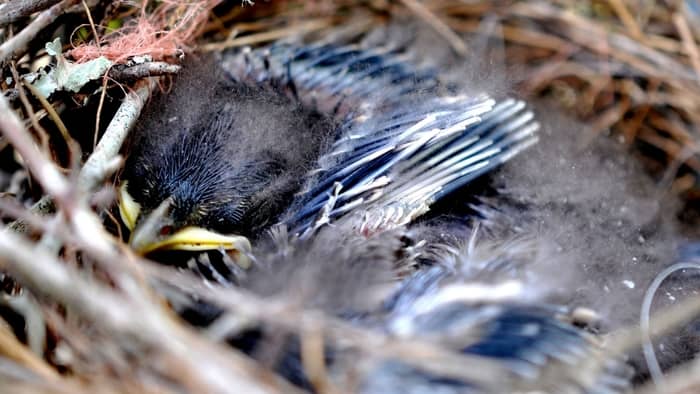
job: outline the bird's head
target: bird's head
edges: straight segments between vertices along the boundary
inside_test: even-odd
[[[251,248],[245,229],[244,218],[255,194],[250,185],[249,172],[226,167],[219,156],[217,141],[205,141],[204,135],[183,135],[177,146],[167,141],[159,141],[165,145],[136,150],[127,163],[123,181],[119,189],[119,210],[122,220],[131,233],[129,243],[136,252],[143,254],[163,250],[176,250],[199,251],[221,249],[233,252],[239,263],[244,263],[246,254]]]
[[[239,263],[245,265],[245,254],[250,251],[251,247],[247,237],[240,235],[229,235],[218,232],[203,225],[209,220],[206,212],[196,212],[194,206],[189,207],[191,212],[187,212],[187,206],[177,205],[178,197],[174,195],[165,199],[155,208],[149,207],[145,209],[130,193],[128,189],[128,181],[125,181],[120,188],[120,199],[119,210],[123,221],[131,233],[129,243],[138,253],[145,254],[160,250],[176,250],[199,251],[221,249],[235,252]]]
[[[248,238],[273,219],[273,212],[267,208],[268,196],[275,194],[282,167],[270,152],[251,152],[250,157],[235,150],[236,138],[234,117],[224,111],[218,111],[203,117],[199,123],[180,130],[174,125],[170,135],[152,135],[139,141],[133,148],[125,167],[119,192],[119,209],[123,222],[131,232],[129,243],[136,252],[143,254],[164,250],[178,250],[199,251],[221,249],[234,252],[240,263],[251,247]]]
[[[332,122],[315,112],[306,110],[282,96],[249,87],[224,82],[194,83],[200,79],[185,75],[175,85],[173,91],[150,106],[151,110],[141,117],[133,136],[119,191],[120,197],[119,210],[124,224],[131,230],[130,245],[140,254],[163,250],[182,250],[197,251],[223,249],[234,252],[234,256],[245,256],[251,247],[249,240],[261,237],[269,227],[277,222],[291,203],[334,126]]]

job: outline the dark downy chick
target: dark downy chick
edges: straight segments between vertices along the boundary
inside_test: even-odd
[[[182,96],[151,107],[157,111],[143,124],[123,177],[128,186],[122,189],[121,214],[134,231],[130,243],[142,253],[160,249],[249,249],[247,237],[258,238],[263,230],[278,221],[287,226],[295,236],[305,236],[324,223],[358,211],[356,231],[366,235],[408,223],[428,211],[430,205],[513,156],[536,141],[537,124],[523,102],[507,99],[499,101],[484,94],[462,95],[443,91],[432,71],[416,71],[402,60],[407,48],[361,49],[357,47],[319,44],[302,46],[277,44],[263,50],[226,55],[222,66],[231,79],[216,77],[198,91],[194,106]],[[167,97],[191,95],[193,84],[186,82]],[[318,111],[335,121],[335,128]]]
[[[203,104],[192,107],[175,133],[160,120],[183,114],[188,102],[177,102],[154,117],[137,141],[123,178],[129,182],[121,201],[122,214],[135,231],[131,242],[143,252],[159,249],[248,248],[246,237],[259,238],[263,230],[278,221],[290,234],[277,239],[279,254],[258,251],[259,275],[242,284],[260,295],[297,300],[302,306],[316,308],[391,335],[419,339],[436,339],[438,345],[456,353],[467,352],[493,359],[535,386],[531,376],[553,361],[574,357],[571,367],[597,349],[582,330],[558,319],[561,309],[545,307],[529,299],[477,299],[462,287],[458,293],[471,299],[453,299],[455,285],[468,280],[464,273],[445,268],[458,257],[394,254],[396,243],[381,237],[395,237],[438,202],[536,142],[537,121],[523,102],[511,99],[496,100],[487,94],[462,95],[443,89],[431,71],[416,71],[403,60],[410,57],[405,47],[366,48],[323,44],[304,45],[276,44],[262,50],[225,55],[223,66],[232,81],[205,85]],[[401,375],[383,367],[363,377],[362,390],[369,393],[389,382],[395,390],[402,388],[402,372],[420,381],[425,393],[436,388],[460,393],[476,386],[470,381],[456,381],[416,370],[397,359]],[[585,382],[561,380],[573,392],[593,392],[600,386],[613,392],[625,385],[613,373],[601,367]],[[293,344],[283,346],[279,371],[291,380],[308,387]],[[388,274],[406,266],[423,266],[385,303],[380,302]],[[316,110],[331,118],[335,127],[319,127],[307,134],[295,134],[294,128],[311,126]],[[267,343],[258,336],[231,339],[250,353]],[[300,115],[272,116],[285,109],[311,108]],[[256,122],[284,119],[270,130]],[[500,349],[521,349],[505,358],[494,353]],[[453,339],[455,324],[470,335]],[[490,282],[487,292],[504,289]],[[239,92],[261,95],[255,99]]]
[[[258,264],[241,281],[240,286],[263,299],[284,300],[286,308],[321,312],[326,317],[345,320],[354,324],[362,324],[371,311],[378,310],[396,284],[396,269],[414,263],[415,255],[410,253],[412,245],[407,245],[403,230],[384,232],[368,239],[347,229],[332,227],[323,227],[313,237],[289,242],[288,235],[281,231],[276,233],[269,244],[259,246],[257,257]],[[254,324],[226,338],[230,344],[250,355],[264,366],[273,370],[294,384],[311,392],[315,391],[302,362],[300,337],[294,333],[267,324]],[[348,373],[339,358],[345,359],[346,353],[329,342],[324,348],[324,359],[329,367],[343,369],[340,373]]]
[[[455,359],[421,359],[421,353],[414,353],[415,358],[371,356],[330,340],[324,345],[324,357],[331,384],[351,392],[368,393],[443,393],[522,392],[537,391],[557,393],[623,393],[629,389],[630,368],[618,359],[606,355],[594,333],[598,323],[596,316],[589,312],[546,302],[547,292],[527,280],[530,254],[513,251],[537,247],[532,240],[491,241],[470,237],[470,233],[454,235],[463,244],[447,244],[436,241],[433,227],[398,228],[377,234],[366,240],[349,230],[352,220],[346,218],[318,230],[315,236],[290,242],[283,235],[259,257],[259,266],[240,285],[261,297],[285,301],[290,308],[314,309],[334,318],[341,318],[356,326],[410,343],[428,343],[447,355],[468,357],[463,365],[453,364]],[[300,387],[315,392],[302,362],[299,336],[269,325],[255,324],[228,338],[229,342]],[[402,279],[395,278],[396,267],[419,267]],[[426,368],[430,363],[445,367]]]
[[[527,254],[513,250],[538,248],[534,240],[500,240],[500,245],[476,240],[473,236],[469,241],[462,240],[465,246],[441,244],[438,253],[428,257],[429,264],[404,280],[392,296],[387,299],[382,310],[384,314],[379,323],[389,334],[409,340],[423,340],[458,353],[482,358],[487,371],[492,362],[505,369],[508,379],[473,381],[423,372],[402,360],[382,360],[370,367],[364,385],[365,393],[406,393],[419,394],[435,392],[446,393],[508,392],[595,393],[623,393],[630,388],[631,369],[620,360],[606,355],[593,334],[588,329],[595,331],[598,322],[596,315],[584,309],[574,309],[546,302],[547,291],[528,281],[527,272],[533,262]]]
[[[179,78],[172,91],[158,98],[151,106],[152,110],[139,123],[123,176],[126,182],[122,201],[131,200],[141,206],[130,213],[122,206],[122,216],[132,229],[143,225],[146,217],[155,212],[157,221],[152,224],[151,233],[135,231],[131,239],[132,247],[143,252],[173,245],[162,242],[183,229],[195,227],[223,234],[237,234],[247,237],[254,237],[277,220],[280,213],[290,204],[306,173],[311,169],[320,150],[325,146],[333,131],[332,123],[324,116],[312,110],[308,110],[286,97],[255,87],[233,82],[221,74],[216,64],[191,62],[189,71]],[[216,249],[204,241],[209,237],[215,244],[217,237],[212,233],[202,233],[202,244],[197,247],[195,238],[189,245],[191,249]],[[229,239],[237,245],[236,237]]]

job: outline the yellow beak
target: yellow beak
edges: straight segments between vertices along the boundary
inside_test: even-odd
[[[252,249],[250,242],[246,237],[234,235],[224,235],[198,227],[186,227],[171,235],[155,241],[146,243],[138,242],[136,237],[132,236],[130,243],[136,252],[144,255],[157,250],[174,250],[201,251],[221,249],[235,253],[232,257],[235,262],[246,270],[250,265],[250,260],[248,256]]]
[[[169,200],[163,203],[146,217],[137,225],[138,219],[141,213],[141,207],[127,191],[125,181],[119,189],[119,211],[124,224],[132,231],[129,244],[136,252],[143,255],[160,250],[182,250],[191,251],[224,250],[232,253],[231,257],[238,265],[245,269],[249,267],[251,262],[248,256],[252,249],[249,241],[246,237],[235,235],[226,235],[202,228],[193,226],[181,228],[172,234],[161,235],[161,229],[171,224],[171,220],[167,216],[167,210],[169,206]]]

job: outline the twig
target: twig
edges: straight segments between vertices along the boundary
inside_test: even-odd
[[[143,347],[152,351],[157,349],[177,367],[173,370],[189,371],[201,390],[209,392],[284,393],[296,393],[295,389],[270,375],[262,373],[248,360],[232,350],[226,351],[202,340],[173,320],[160,304],[148,302],[151,298],[125,297],[93,281],[87,281],[79,273],[12,232],[0,232],[0,266],[37,294],[62,303],[98,327],[113,335],[119,335],[131,346]],[[178,375],[169,377],[177,380]],[[167,374],[168,370],[160,372]]]
[[[150,93],[152,86],[150,81],[141,84],[134,92],[127,94],[104,134],[99,143],[82,168],[78,177],[78,183],[83,190],[94,191],[108,174],[115,169],[114,162],[128,133],[137,119]],[[55,211],[55,206],[50,196],[45,196],[32,206],[31,211],[38,214],[47,214]],[[22,233],[27,231],[27,226],[21,218],[9,224],[10,229]],[[88,237],[93,235],[84,234]]]
[[[180,66],[163,62],[148,62],[128,67],[120,66],[116,66],[110,69],[108,74],[109,78],[119,81],[125,82],[134,81],[142,78],[166,75],[177,74],[181,68]]]
[[[13,23],[34,13],[45,9],[59,2],[61,0],[16,0],[0,5],[0,27],[3,27],[11,23]]]
[[[478,356],[452,353],[424,341],[414,339],[406,340],[391,337],[375,331],[356,327],[340,320],[331,318],[313,310],[301,310],[282,299],[269,299],[263,300],[237,289],[210,287],[194,277],[145,261],[143,265],[149,275],[168,284],[195,294],[226,309],[234,315],[263,322],[295,332],[320,332],[337,343],[356,348],[371,356],[389,359],[398,359],[419,369],[446,377],[468,381],[484,387],[496,384],[506,387],[513,383],[511,374],[505,366],[487,358]]]
[[[100,94],[100,98],[96,112],[95,126],[93,138],[93,145],[92,147],[94,151],[97,144],[99,135],[100,124],[102,111],[107,91],[107,85],[109,78],[105,75],[103,75],[102,90]]]
[[[55,164],[39,151],[15,114],[9,107],[5,98],[0,96],[0,130],[10,142],[18,153],[22,156],[26,165],[48,194],[57,202],[74,231],[78,239],[85,242],[100,253],[107,253],[113,249],[110,239],[100,222],[87,207],[87,198],[80,198],[80,189],[74,187],[60,172]],[[124,281],[122,276],[119,281]],[[93,164],[94,168],[98,164]]]
[[[45,190],[63,211],[65,217],[75,233],[76,238],[91,249],[96,256],[102,254],[109,255],[114,248],[111,240],[111,236],[107,234],[100,221],[88,207],[89,192],[101,180],[97,174],[103,174],[110,166],[110,160],[118,151],[126,131],[114,126],[112,132],[106,133],[106,137],[88,161],[79,176],[77,189],[62,175],[53,162],[38,150],[15,114],[10,109],[4,97],[0,97],[0,129],[17,151],[23,158],[26,165]],[[125,101],[138,106],[137,115],[143,103],[135,94]],[[131,284],[129,280],[125,280],[125,274],[114,279],[126,286]],[[138,90],[145,95],[150,91],[145,87],[145,93],[140,89]],[[123,120],[124,114],[115,121]]]
[[[662,386],[657,386],[651,381],[635,391],[635,394],[684,394],[697,393],[700,389],[700,360],[696,359],[676,369],[675,369],[666,377]]]
[[[49,9],[44,11],[25,28],[15,36],[8,40],[0,46],[0,65],[13,57],[17,57],[21,55],[26,51],[31,40],[34,39],[39,32],[52,22],[68,8],[77,2],[77,0],[65,0],[53,6]]]
[[[629,108],[629,100],[625,99],[605,110],[590,122],[591,135],[588,139],[592,139],[603,131],[613,126],[618,120],[622,118]]]
[[[624,25],[630,33],[633,38],[640,40],[643,36],[642,30],[634,18],[629,11],[623,0],[608,0],[608,2],[612,7]]]
[[[101,255],[109,256],[114,248],[111,238],[93,212],[86,208],[90,195],[94,193],[103,180],[117,170],[118,166],[121,161],[118,154],[129,132],[137,120],[154,84],[152,80],[146,80],[137,85],[136,90],[127,94],[117,112],[112,119],[100,141],[81,169],[77,181],[77,193],[82,198],[80,202],[81,209],[74,212],[69,216],[76,238],[81,241],[83,246],[88,246],[92,248],[92,252],[98,259]],[[121,279],[126,279],[127,283],[132,283],[124,274]],[[63,208],[63,204],[59,201],[59,205]],[[113,268],[117,264],[112,264]]]
[[[55,211],[55,205],[52,199],[48,195],[44,195],[40,200],[33,204],[30,210],[31,213],[41,215],[47,215]],[[29,225],[24,218],[20,218],[10,223],[6,226],[12,231],[19,233],[25,233],[29,231]]]
[[[3,356],[14,360],[30,369],[34,372],[46,379],[58,380],[58,375],[54,369],[49,366],[46,362],[33,353],[23,344],[19,342],[12,332],[12,331],[2,324],[0,324],[0,352]]]
[[[34,144],[27,134],[20,120],[12,110],[4,96],[0,96],[0,130],[23,158],[25,163],[31,172],[35,175],[46,191],[57,199],[63,200],[67,206],[71,206],[69,192],[70,194],[70,187],[54,163],[47,160],[42,160],[43,156]]]
[[[230,48],[267,42],[290,36],[294,34],[300,34],[322,29],[331,25],[333,20],[332,18],[322,18],[301,23],[288,27],[278,29],[270,30],[260,33],[232,39],[221,42],[206,44],[199,47],[204,52],[219,51]]]
[[[42,126],[40,125],[35,112],[30,104],[22,86],[24,82],[20,78],[16,69],[14,62],[11,62],[11,67],[10,67],[20,99],[30,119],[30,121],[41,142],[42,151],[49,152],[49,139],[48,134]]]
[[[40,307],[31,294],[25,292],[21,292],[16,295],[0,294],[0,303],[12,309],[24,317],[25,323],[26,341],[29,348],[37,355],[43,355],[46,339],[46,331],[45,322],[42,315]]]
[[[565,24],[569,40],[586,48],[595,53],[611,57],[629,65],[649,75],[656,75],[669,81],[669,83],[685,79],[696,80],[695,74],[685,66],[674,59],[645,46],[638,42],[620,34],[609,32],[599,24],[595,24],[571,12],[564,11],[552,5],[541,2],[533,4],[518,3],[507,9],[510,14],[532,19],[552,21]]]
[[[70,134],[57,111],[55,109],[36,87],[27,82],[26,86],[32,94],[40,103],[56,126],[64,140],[71,154],[71,160],[79,157],[78,149],[80,149],[75,142],[71,138]]]
[[[684,49],[690,59],[691,63],[697,74],[698,78],[700,78],[700,50],[699,50],[692,33],[684,16],[682,13],[675,13],[673,16],[673,21],[675,26],[678,31],[682,41]]]
[[[557,37],[551,34],[504,24],[500,26],[500,33],[502,33],[502,37],[494,37],[498,39],[504,39],[507,41],[540,48],[550,49],[554,51],[572,51],[568,49],[574,46],[565,40]],[[497,31],[481,31],[482,25],[475,21],[448,20],[447,22],[450,27],[456,31],[461,32],[478,32],[481,34],[493,34]]]
[[[467,44],[446,24],[424,5],[416,0],[401,0],[402,3],[410,10],[426,22],[439,34],[445,39],[456,53],[461,56],[466,56],[468,52]]]
[[[79,177],[79,184],[82,190],[89,191],[94,191],[105,178],[110,169],[110,165],[117,156],[129,132],[137,120],[153,86],[153,81],[148,80],[141,83],[137,86],[134,92],[128,93],[107,128],[99,143],[82,168]]]
[[[324,339],[322,333],[317,329],[312,328],[301,334],[301,360],[303,368],[317,392],[325,394],[336,393],[337,391],[328,380],[325,362]]]
[[[163,62],[146,62],[148,63],[138,64],[133,66],[127,67],[120,65],[110,68],[107,74],[103,78],[102,90],[96,115],[94,136],[93,139],[93,150],[96,146],[99,135],[99,128],[102,109],[106,92],[107,83],[109,79],[125,82],[133,81],[147,77],[152,77],[170,74],[176,74],[180,69],[180,65],[174,65]]]
[[[82,5],[88,18],[94,37],[95,43],[99,48],[100,45],[100,39],[98,34],[89,8],[85,0],[81,0]]]

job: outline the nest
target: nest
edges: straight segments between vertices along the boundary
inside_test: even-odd
[[[0,5],[0,63],[2,70],[0,109],[0,165],[3,194],[0,207],[7,230],[0,234],[0,313],[0,363],[0,382],[18,392],[122,392],[217,391],[234,386],[238,392],[297,392],[288,383],[247,357],[177,320],[153,283],[172,288],[184,287],[247,321],[262,321],[301,336],[305,371],[319,392],[337,391],[324,377],[323,341],[339,341],[369,356],[410,358],[420,365],[441,354],[429,345],[404,342],[352,326],[312,310],[301,310],[276,299],[261,299],[238,289],[213,289],[176,272],[133,255],[123,242],[114,213],[114,178],[122,162],[120,148],[152,91],[167,88],[168,76],[177,73],[184,52],[211,51],[270,42],[282,38],[354,23],[362,15],[359,29],[368,29],[397,17],[416,19],[435,31],[458,57],[471,55],[467,37],[481,34],[484,19],[495,20],[498,28],[487,31],[504,44],[506,64],[521,69],[522,77],[516,88],[525,97],[546,97],[599,133],[610,133],[610,143],[622,142],[645,163],[650,173],[669,183],[670,190],[691,204],[697,199],[700,164],[696,144],[700,122],[700,10],[697,2],[567,1],[508,2],[431,0],[310,2],[279,1],[259,4],[221,4],[216,0],[132,2],[57,0],[19,0]],[[671,377],[661,393],[682,393],[700,385],[696,366],[692,362]],[[663,317],[665,324],[657,333],[688,321],[700,308],[692,299]],[[639,343],[636,327],[631,327],[609,351],[622,352]],[[639,392],[655,392],[653,386],[644,386]],[[55,68],[44,67],[55,59]]]

